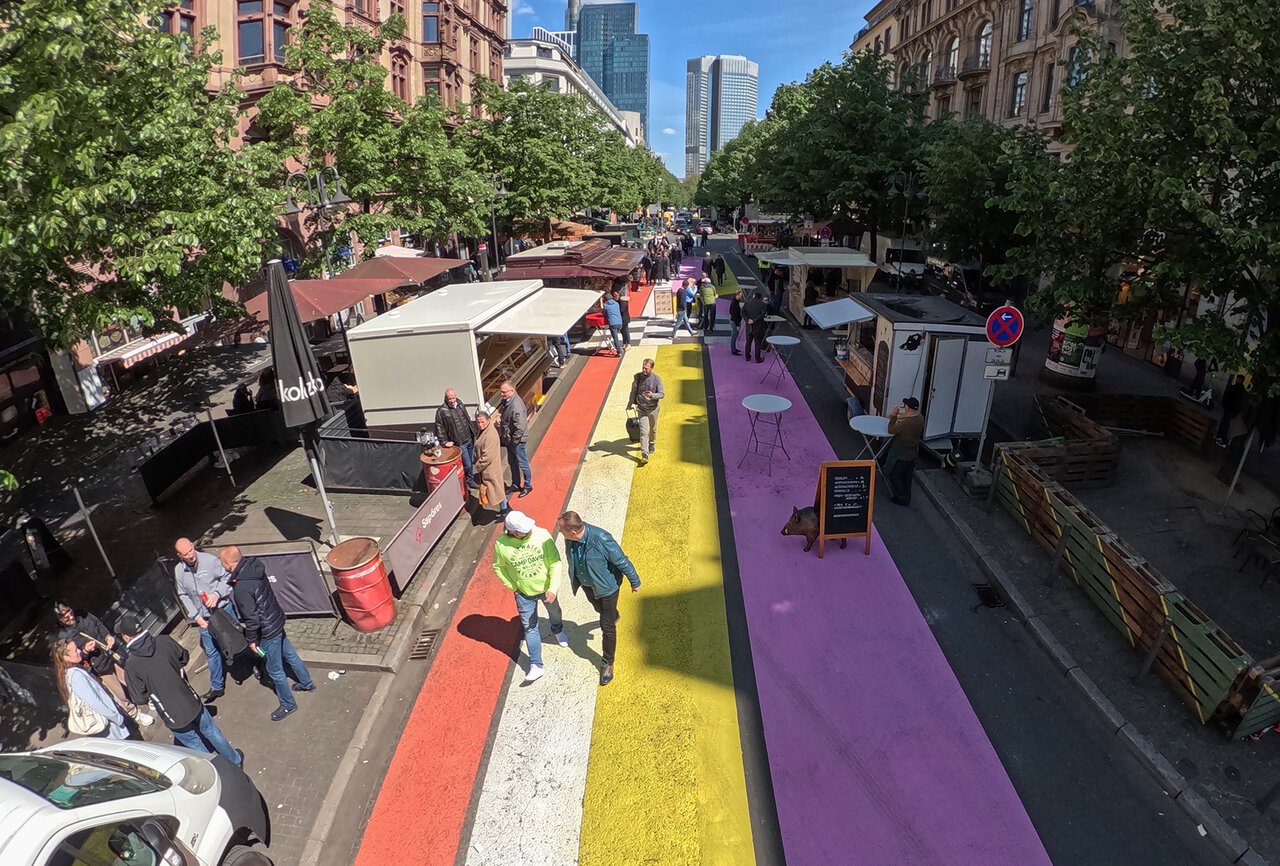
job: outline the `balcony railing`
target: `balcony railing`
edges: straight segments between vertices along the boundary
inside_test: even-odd
[[[960,72],[960,77],[965,77],[975,75],[985,74],[989,72],[991,63],[990,53],[979,54],[967,56],[963,62]]]
[[[952,84],[956,81],[956,71],[954,67],[949,66],[940,68],[934,73],[932,85],[935,87],[943,87]]]

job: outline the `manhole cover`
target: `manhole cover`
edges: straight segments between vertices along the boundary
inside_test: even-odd
[[[979,599],[979,604],[974,606],[972,610],[976,612],[979,607],[996,608],[1006,608],[1005,603],[991,585],[987,584],[972,584],[973,588]]]
[[[435,647],[439,634],[439,629],[427,629],[420,634],[412,649],[409,654],[409,658],[415,660],[424,660],[430,657]]]

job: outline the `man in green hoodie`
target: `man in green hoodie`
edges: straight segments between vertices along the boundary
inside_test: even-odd
[[[559,519],[559,529],[564,537],[571,584],[574,594],[581,587],[590,603],[600,616],[602,639],[602,668],[600,686],[608,685],[614,677],[613,665],[616,649],[619,592],[624,575],[629,582],[633,593],[639,590],[641,581],[635,568],[612,535],[602,528],[585,523],[577,512],[567,511]]]
[[[543,676],[540,629],[537,614],[538,601],[543,602],[551,622],[551,631],[560,646],[569,646],[563,631],[561,608],[555,592],[558,584],[560,556],[557,547],[547,530],[537,527],[534,519],[519,511],[509,511],[505,518],[504,533],[495,540],[493,555],[493,567],[499,578],[508,589],[512,590],[521,621],[530,661],[524,684],[533,683]]]

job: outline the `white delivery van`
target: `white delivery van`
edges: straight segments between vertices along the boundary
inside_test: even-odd
[[[7,866],[272,866],[268,854],[254,843],[269,844],[269,815],[263,799],[247,775],[224,759],[176,746],[83,737],[33,752],[0,754],[0,864]]]

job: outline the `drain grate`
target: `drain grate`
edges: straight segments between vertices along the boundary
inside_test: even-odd
[[[979,607],[996,608],[1005,608],[1006,604],[1000,597],[990,584],[972,584],[973,588],[979,599],[979,604],[970,609],[976,612]]]
[[[439,636],[439,629],[426,629],[419,636],[412,649],[409,654],[409,658],[415,660],[424,660],[430,657],[434,649]]]

